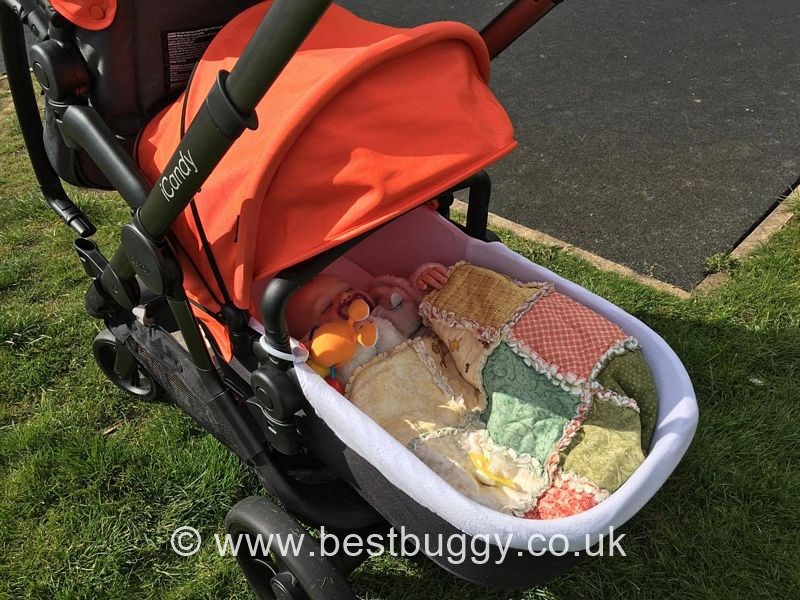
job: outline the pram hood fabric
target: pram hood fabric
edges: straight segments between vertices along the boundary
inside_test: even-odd
[[[229,294],[237,305],[256,314],[251,294],[251,284],[384,223],[452,186],[514,149],[512,123],[487,86],[489,66],[488,53],[479,34],[465,25],[446,21],[402,30],[365,21],[333,4],[258,106],[259,129],[243,133],[194,199]],[[244,12],[227,24],[211,43],[198,66],[188,91],[149,124],[141,136],[137,156],[144,171],[155,183],[180,140],[183,104],[187,126],[204,100],[220,69],[230,71],[270,4],[265,2]],[[173,229],[207,283],[216,288],[192,218],[186,212]],[[213,310],[214,301],[190,265],[184,264],[187,290],[194,299]],[[228,355],[228,343],[219,325],[204,318]]]
[[[101,30],[106,28],[113,22],[116,15],[117,0],[49,0],[52,7],[61,15],[69,21],[78,26],[90,30]]]

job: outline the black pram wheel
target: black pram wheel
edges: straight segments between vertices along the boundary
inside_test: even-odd
[[[260,600],[356,600],[344,577],[322,554],[319,543],[294,519],[275,504],[263,497],[251,496],[239,502],[228,512],[225,522],[226,531],[231,537],[231,544],[238,544],[237,560],[251,588]],[[242,536],[249,536],[250,544],[247,539]]]
[[[118,341],[110,330],[105,329],[96,336],[92,344],[92,351],[96,362],[101,370],[114,385],[138,399],[149,402],[155,401],[163,396],[163,390],[159,384],[137,360],[127,347]]]

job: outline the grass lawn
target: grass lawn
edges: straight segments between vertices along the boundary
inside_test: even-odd
[[[175,408],[133,403],[104,379],[91,359],[90,343],[100,326],[83,312],[82,303],[87,281],[71,249],[72,235],[47,208],[36,190],[4,83],[0,81],[0,597],[57,598],[105,597],[246,598],[250,595],[233,559],[218,558],[211,543],[191,559],[178,556],[169,549],[169,536],[178,525],[192,525],[208,536],[221,530],[226,510],[239,499],[259,491],[257,481],[226,450]],[[626,557],[588,559],[567,575],[542,588],[519,592],[488,590],[458,581],[433,565],[386,557],[369,561],[355,573],[354,588],[359,597],[379,599],[436,598],[465,600],[483,598],[786,598],[800,590],[800,234],[797,219],[751,257],[729,268],[731,281],[711,294],[682,301],[621,277],[601,271],[566,253],[505,236],[504,241],[517,251],[615,302],[653,327],[671,344],[688,368],[700,401],[701,415],[696,438],[682,464],[655,498],[624,528]],[[115,195],[74,192],[74,197],[99,226],[98,241],[108,255],[129,215]]]

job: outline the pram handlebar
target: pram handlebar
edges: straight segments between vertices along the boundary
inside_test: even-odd
[[[145,235],[155,240],[163,238],[223,157],[245,129],[258,126],[254,114],[255,108],[327,8],[331,0],[275,0],[229,75],[223,72],[210,92],[138,213],[138,224]],[[130,306],[133,299],[126,297],[126,284],[134,279],[134,269],[124,248],[119,248],[100,280],[104,288],[121,306]]]
[[[151,191],[140,213],[141,224],[153,238],[162,238],[239,135],[232,138],[230,131],[222,131],[225,125],[221,120],[238,116],[213,114],[214,106],[213,94],[223,95],[221,105],[227,100],[243,122],[239,136],[246,126],[255,128],[255,124],[248,122],[258,104],[327,8],[331,0],[275,0],[229,75],[213,88],[163,172],[160,179]],[[186,165],[187,153],[191,153],[194,173],[188,174],[177,189],[165,181],[165,176]]]
[[[480,31],[489,51],[490,59],[494,59],[553,8],[564,0],[514,0],[485,27]]]

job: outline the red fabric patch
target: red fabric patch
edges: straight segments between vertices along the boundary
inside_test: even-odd
[[[531,351],[549,363],[557,366],[562,374],[570,373],[587,380],[592,369],[604,353],[616,342],[627,338],[626,334],[618,327],[590,309],[562,294],[555,292],[540,299],[512,328],[512,336],[524,344]]]
[[[588,493],[564,487],[550,486],[539,499],[536,507],[523,514],[524,518],[542,520],[555,519],[574,515],[585,511],[593,507],[597,504],[593,493]]]

